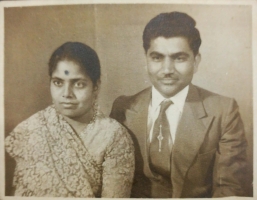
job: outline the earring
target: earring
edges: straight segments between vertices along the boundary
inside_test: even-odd
[[[96,97],[94,101],[94,102],[92,106],[93,106],[93,113],[94,111],[92,119],[90,120],[89,124],[94,124],[95,121],[98,114],[98,105]]]
[[[93,105],[94,113],[95,117],[98,115],[99,107],[97,100],[97,99],[96,97]]]

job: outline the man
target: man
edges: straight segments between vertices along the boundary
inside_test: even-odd
[[[182,198],[238,196],[244,196],[245,194],[243,186],[246,166],[246,148],[247,144],[242,123],[236,102],[232,99],[215,94],[191,84],[193,76],[197,69],[201,59],[199,52],[201,41],[199,31],[195,28],[196,22],[185,13],[175,12],[161,14],[152,19],[146,26],[143,35],[143,43],[147,64],[147,69],[152,86],[132,96],[122,96],[116,99],[113,105],[111,116],[127,127],[134,141],[136,160],[135,178],[131,197],[160,198]]]

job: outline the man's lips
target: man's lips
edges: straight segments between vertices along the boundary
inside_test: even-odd
[[[164,84],[172,84],[176,82],[177,81],[179,80],[176,78],[163,78],[158,80]]]

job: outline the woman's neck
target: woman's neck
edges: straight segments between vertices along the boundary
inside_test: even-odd
[[[90,123],[93,118],[94,114],[94,110],[92,108],[88,113],[82,116],[74,118],[71,118],[64,116],[64,119],[71,125],[74,130],[78,133],[84,130],[85,127]]]

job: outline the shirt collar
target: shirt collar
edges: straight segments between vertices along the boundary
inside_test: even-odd
[[[169,98],[173,103],[179,110],[181,113],[183,110],[183,109],[187,95],[189,90],[189,86],[187,86],[175,95]],[[153,86],[152,87],[152,98],[151,105],[153,110],[156,110],[160,104],[163,100],[168,99],[164,97],[163,97],[157,89]]]

